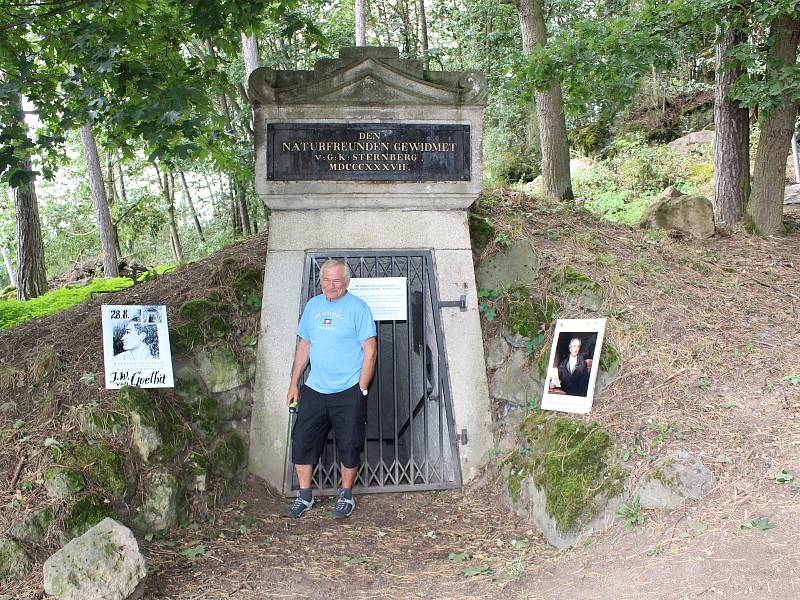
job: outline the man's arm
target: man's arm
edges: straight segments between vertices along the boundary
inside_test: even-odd
[[[377,344],[376,337],[370,337],[361,344],[364,350],[364,357],[362,364],[359,380],[359,387],[363,390],[367,389],[373,377],[375,371],[377,354]]]
[[[297,344],[292,368],[290,384],[287,394],[287,405],[299,401],[299,394],[298,383],[302,374],[305,370],[309,362],[310,341],[300,338]]]

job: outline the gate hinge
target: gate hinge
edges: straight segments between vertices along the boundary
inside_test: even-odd
[[[461,295],[459,300],[455,300],[439,301],[439,307],[459,307],[461,312],[467,312],[466,295]]]
[[[467,445],[468,441],[468,437],[467,430],[466,428],[463,428],[460,434],[457,434],[457,438],[460,444],[463,445]]]

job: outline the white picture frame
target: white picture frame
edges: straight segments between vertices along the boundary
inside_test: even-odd
[[[592,407],[595,385],[599,371],[599,364],[606,323],[606,319],[558,319],[556,325],[547,365],[546,377],[541,405],[541,409],[581,414],[588,414]],[[573,355],[573,347],[577,349]]]
[[[160,305],[102,305],[101,309],[106,389],[117,389],[128,386],[147,388],[161,388],[174,387],[174,383],[166,306]]]

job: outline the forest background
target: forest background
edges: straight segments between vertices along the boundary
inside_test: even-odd
[[[17,284],[4,298],[31,299],[70,279],[93,273],[112,277],[136,268],[195,259],[265,228],[269,215],[253,188],[253,129],[246,80],[256,65],[282,69],[311,69],[316,61],[354,43],[354,30],[369,45],[397,46],[404,58],[420,58],[429,69],[482,71],[490,83],[490,98],[485,114],[485,183],[490,187],[510,185],[529,190],[538,175],[540,193],[578,202],[612,220],[633,223],[667,185],[713,198],[717,227],[724,232],[743,225],[756,234],[781,233],[785,166],[800,101],[800,74],[796,55],[800,29],[800,0],[587,0],[393,0],[313,2],[241,0],[56,0],[49,2],[2,0],[0,10],[0,242],[5,268],[0,271],[0,285]],[[685,133],[716,128],[716,144],[690,153],[675,151],[665,144]]]

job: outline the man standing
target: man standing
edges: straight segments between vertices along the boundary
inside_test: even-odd
[[[589,369],[586,361],[581,352],[581,348],[582,344],[581,339],[576,337],[571,339],[569,343],[569,356],[564,359],[559,365],[558,370],[558,374],[562,389],[567,395],[580,396],[586,396],[588,388],[589,374]]]
[[[313,506],[311,485],[313,470],[323,450],[329,431],[333,426],[340,465],[341,485],[337,502],[331,513],[334,518],[350,517],[355,507],[352,490],[361,461],[365,438],[367,389],[375,371],[377,348],[375,323],[369,308],[364,301],[347,292],[351,272],[342,260],[328,260],[322,266],[320,273],[321,294],[314,297],[306,304],[297,329],[298,339],[286,404],[297,403],[297,416],[292,433],[292,457],[300,487],[298,497],[282,511],[285,517],[298,518]],[[298,383],[310,360],[311,374],[301,388]]]

